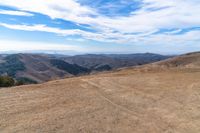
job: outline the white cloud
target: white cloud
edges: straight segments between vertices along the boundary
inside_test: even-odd
[[[0,25],[10,29],[20,30],[29,31],[34,31],[49,32],[54,33],[62,35],[76,35],[80,34],[81,31],[79,30],[64,30],[56,28],[48,27],[44,25],[18,25],[12,24],[0,23]]]
[[[88,32],[77,29],[69,30],[70,29],[66,30],[52,27],[49,27],[45,25],[22,25],[12,24],[0,23],[0,27],[1,26],[11,29],[17,30],[32,31],[46,32],[53,33],[63,36],[75,35],[79,35],[86,39],[96,40],[100,41],[109,42],[114,42],[116,41],[115,38],[119,38],[121,36],[122,38],[121,34],[116,33],[101,34]],[[113,40],[108,38],[114,38]]]
[[[96,34],[84,31],[78,29],[68,30],[59,29],[59,28],[50,27],[43,25],[22,25],[12,24],[0,23],[0,26],[3,26],[10,29],[18,30],[31,31],[48,32],[53,33],[64,36],[75,35],[79,35],[87,39],[92,39],[96,40],[105,38],[100,34]]]
[[[91,9],[88,7],[84,7],[82,6],[78,3],[73,0],[50,0],[46,1],[36,0],[17,0],[19,1],[11,0],[1,0],[0,3],[0,5],[4,5],[14,7],[22,10],[35,12],[47,15],[51,17],[52,18],[62,18],[82,16],[86,16],[93,13],[92,9]]]
[[[35,16],[33,14],[21,11],[17,11],[7,10],[0,10],[0,14],[9,15],[22,16]]]
[[[23,30],[51,32],[64,35],[80,35],[87,39],[91,39],[99,41],[116,42],[127,42],[131,43],[134,42],[138,42],[154,38],[170,37],[171,40],[181,37],[179,36],[165,35],[161,33],[157,35],[153,35],[154,31],[159,31],[161,29],[180,29],[195,27],[200,26],[200,7],[199,0],[142,0],[142,5],[141,9],[133,12],[127,16],[123,16],[109,17],[99,13],[94,9],[90,7],[81,5],[75,0],[11,0],[1,0],[0,5],[11,6],[19,9],[19,10],[35,12],[50,16],[52,18],[58,18],[74,22],[80,24],[87,24],[98,31],[98,33],[94,33],[77,30],[67,30],[52,28],[47,26],[41,25],[25,26],[27,25],[2,25],[8,28]],[[193,36],[189,36],[189,40],[193,39]],[[136,35],[131,33],[141,33]],[[155,40],[164,41],[157,39],[152,39]]]
[[[96,33],[92,33],[80,30],[75,29],[73,30],[65,30],[57,28],[45,26],[46,25],[16,25],[10,24],[0,23],[0,26],[3,26],[10,29],[20,30],[29,31],[36,31],[53,33],[64,36],[75,35],[79,35],[86,39],[95,40],[97,40],[103,42],[119,43],[140,44],[158,44],[162,45],[175,44],[177,45],[182,44],[188,44],[192,42],[196,43],[200,42],[200,36],[196,36],[200,34],[200,30],[193,30],[186,32],[183,34],[177,34],[175,33],[182,31],[180,30],[176,30],[169,32],[160,33],[154,34],[152,34],[158,31],[158,30],[151,31],[138,34],[131,34],[113,33],[102,33],[100,34]]]
[[[96,12],[96,10],[86,6],[82,6],[77,2],[73,0],[50,0],[46,1],[36,0],[18,0],[17,2],[14,0],[1,0],[0,3],[1,5],[5,5],[15,7],[19,9],[29,11],[36,12],[50,16],[52,18],[59,18],[72,21],[78,23],[87,24],[91,25],[95,27],[96,26],[101,29],[106,27],[115,30],[123,32],[133,32],[148,31],[153,29],[157,29],[163,27],[170,28],[174,27],[179,28],[187,26],[195,25],[200,24],[200,5],[198,1],[180,0],[143,0],[143,7],[132,15],[125,17],[121,16],[113,18],[107,17]],[[169,7],[162,10],[149,11],[148,9],[159,9],[164,7]],[[91,17],[91,15],[95,15],[98,17]]]

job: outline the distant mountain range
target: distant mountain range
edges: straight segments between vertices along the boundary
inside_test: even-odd
[[[134,66],[146,64],[163,60],[168,58],[172,56],[166,56],[155,54],[147,53],[142,54],[101,54],[97,55],[93,54],[81,55],[72,56],[53,54],[8,54],[0,55],[0,75],[8,75],[16,79],[24,79],[29,82],[32,83],[38,82],[39,83],[51,80],[82,75],[103,71],[107,71],[125,67],[129,67]]]
[[[124,67],[128,67],[133,66],[146,64],[150,63],[155,62],[166,59],[173,56],[165,56],[157,54],[147,53],[143,53],[145,54],[105,54],[99,55],[91,54],[72,56],[64,57],[60,58],[64,60],[67,62],[72,64],[76,64],[87,68],[95,70],[100,68],[105,67],[107,68],[108,66],[112,69],[115,69]]]

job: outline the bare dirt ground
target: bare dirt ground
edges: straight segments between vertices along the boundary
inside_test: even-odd
[[[56,132],[63,133],[200,133],[200,71],[197,69],[177,69],[162,71],[153,70],[151,71],[140,69],[126,69],[117,72],[86,76],[55,81],[37,85],[33,85],[10,88],[4,88],[0,90],[0,133],[10,133],[17,132],[21,133],[25,132],[30,133],[45,132],[52,133]]]

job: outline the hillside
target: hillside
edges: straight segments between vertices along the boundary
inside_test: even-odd
[[[151,54],[145,54],[123,55],[89,55],[69,56],[65,56],[38,54],[14,54],[12,55],[8,55],[0,56],[0,75],[8,75],[16,79],[25,79],[40,83],[51,80],[59,79],[68,77],[84,75],[97,72],[104,71],[114,70],[114,69],[145,64],[152,62],[159,61],[170,57],[166,56]]]
[[[194,53],[190,53],[176,57],[169,59],[165,61],[160,61],[162,62],[155,63],[156,65],[163,66],[171,68],[172,67],[187,68],[200,68],[200,52],[196,52]]]
[[[19,59],[25,66],[25,71],[18,71],[18,74],[17,72],[16,77],[27,77],[36,81],[40,83],[46,81],[61,78],[71,76],[71,74],[57,68],[52,66],[52,64],[50,62],[50,58],[47,56],[43,55],[39,55],[23,54],[19,54]]]
[[[200,67],[195,67],[198,65],[187,67],[170,67],[175,65],[173,60],[178,60],[181,65],[193,58],[194,60],[188,64],[196,64],[195,62],[199,60],[200,56],[195,54],[189,54],[171,59],[171,65],[165,69],[154,69],[149,65],[132,68],[128,68],[112,72],[108,72],[94,75],[77,77],[54,81],[36,85],[32,85],[2,89],[0,91],[0,131],[5,132],[71,132],[69,133],[90,132],[119,133],[200,133],[200,113],[199,109],[200,97],[200,71],[192,71],[194,66],[195,70],[200,70]],[[157,63],[157,67],[161,64],[169,63],[169,60]],[[192,57],[197,57],[196,60]]]

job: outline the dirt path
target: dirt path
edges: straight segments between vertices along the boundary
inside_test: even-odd
[[[125,112],[130,114],[131,115],[136,116],[138,115],[134,112],[125,107],[122,106],[116,103],[110,99],[104,94],[99,90],[103,88],[100,88],[98,84],[95,84],[95,83],[88,80],[83,79],[81,80],[93,86],[93,88],[95,88],[99,96],[106,101],[117,108],[123,111],[125,111]],[[82,85],[84,89],[86,86]]]

